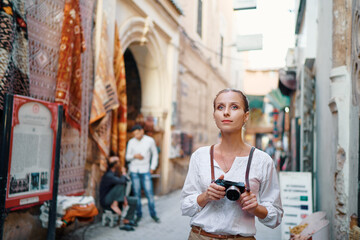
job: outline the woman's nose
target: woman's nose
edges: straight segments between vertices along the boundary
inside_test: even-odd
[[[226,107],[223,113],[225,117],[226,116],[229,116],[230,114],[230,109],[227,107]]]

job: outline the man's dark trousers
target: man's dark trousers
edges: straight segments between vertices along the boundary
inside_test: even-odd
[[[102,206],[106,209],[111,209],[110,206],[116,200],[119,204],[119,208],[124,208],[120,207],[123,205],[125,195],[126,187],[127,186],[118,184],[119,185],[116,185],[109,191],[105,197],[104,201],[106,206]],[[132,196],[127,196],[129,197],[126,197],[128,202],[129,208],[125,217],[125,219],[130,220],[134,220],[134,217],[137,204],[137,198]]]

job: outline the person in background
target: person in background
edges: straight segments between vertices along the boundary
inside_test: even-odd
[[[136,222],[140,221],[142,217],[141,196],[141,190],[143,187],[148,202],[148,206],[150,215],[155,222],[159,223],[160,221],[155,209],[155,204],[153,190],[153,186],[151,176],[157,168],[158,162],[158,153],[157,148],[155,142],[153,138],[144,134],[144,130],[142,126],[137,124],[132,127],[131,132],[133,133],[134,137],[130,139],[127,146],[126,155],[126,159],[129,164],[129,169],[132,182],[132,188],[133,192],[138,199],[136,211]]]
[[[122,175],[118,176],[117,171],[119,168],[119,157],[115,156],[111,156],[109,159],[107,172],[102,176],[100,183],[100,202],[101,206],[105,209],[110,209],[114,212],[121,216],[123,207],[129,206],[127,213],[123,221],[124,225],[120,227],[121,230],[132,231],[134,230],[133,226],[137,226],[134,220],[135,212],[137,204],[137,197],[126,196],[126,185],[129,180],[126,176],[126,169],[122,166]]]
[[[188,173],[181,194],[181,206],[182,214],[191,217],[190,224],[192,228],[189,236],[189,240],[232,239],[254,239],[256,233],[255,222],[255,216],[263,224],[274,229],[281,223],[283,212],[280,196],[280,190],[274,163],[268,154],[258,149],[253,152],[252,164],[249,173],[249,186],[246,186],[247,190],[240,194],[239,198],[230,200],[226,196],[225,187],[217,184],[210,179],[220,179],[235,182],[245,182],[245,177],[248,160],[252,147],[244,142],[242,129],[249,117],[249,106],[247,98],[241,91],[233,89],[224,89],[217,94],[213,103],[214,110],[213,115],[216,125],[221,131],[222,141],[212,146],[200,147],[191,156]],[[213,158],[213,166],[211,166],[211,154]],[[214,169],[214,178],[211,173]]]
[[[275,166],[278,172],[280,171],[281,167],[281,161],[283,154],[284,156],[283,151],[284,153],[281,141],[277,141],[279,142],[276,142],[276,147],[274,156]]]
[[[276,150],[275,148],[272,140],[269,140],[267,147],[266,146],[265,151],[273,160],[275,156],[275,150]]]

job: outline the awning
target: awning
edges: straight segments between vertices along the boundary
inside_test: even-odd
[[[282,94],[279,88],[272,90],[266,97],[269,99],[271,104],[276,108],[280,110],[285,108],[286,107],[290,105],[290,97]]]
[[[279,88],[282,93],[283,94],[289,96],[290,96],[292,92],[296,90],[296,72],[282,69],[280,69],[279,72]]]
[[[250,110],[251,109],[256,108],[263,109],[264,101],[264,96],[248,95],[247,96],[249,103]]]

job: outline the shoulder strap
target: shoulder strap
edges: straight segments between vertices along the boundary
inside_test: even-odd
[[[211,172],[211,182],[214,182],[215,181],[214,170],[214,161],[213,163],[214,159],[213,161],[214,155],[214,145],[212,145],[210,149],[210,156]]]
[[[245,180],[246,182],[246,191],[249,192],[250,192],[249,174],[251,164],[254,150],[255,150],[255,147],[252,147],[249,155],[248,162],[246,170]]]
[[[255,151],[255,147],[252,147],[249,155],[247,167],[245,177],[246,185],[246,189],[249,193],[250,191],[249,174],[251,164],[252,160],[253,152]],[[214,164],[213,160],[214,156],[214,146],[213,144],[210,148],[210,155],[211,173],[211,182],[213,182],[215,181],[214,170]]]

